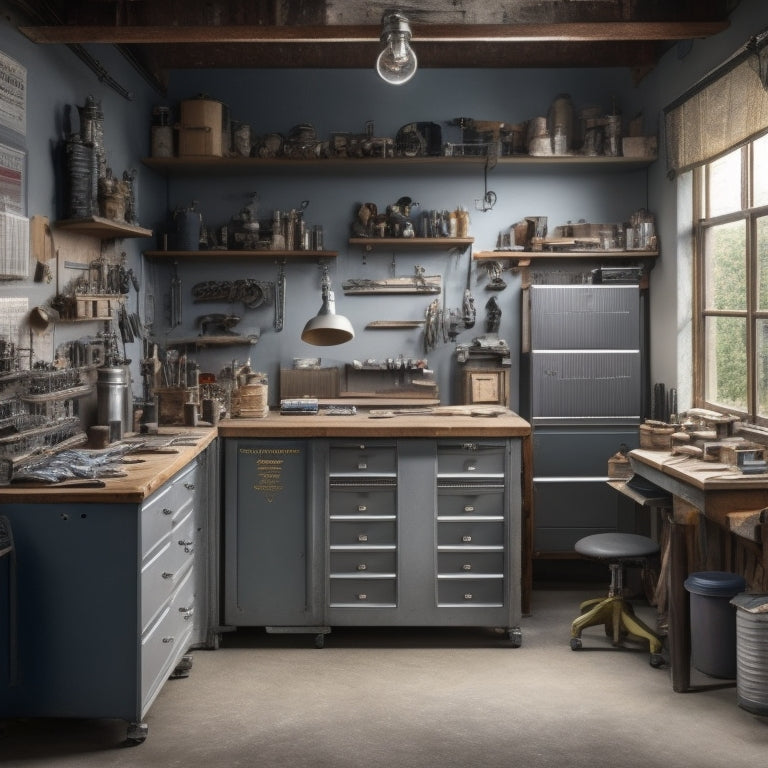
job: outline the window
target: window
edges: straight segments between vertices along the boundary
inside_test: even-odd
[[[694,169],[694,228],[696,247],[696,277],[694,342],[698,364],[694,375],[696,399],[701,405],[742,415],[748,421],[768,426],[768,133]]]

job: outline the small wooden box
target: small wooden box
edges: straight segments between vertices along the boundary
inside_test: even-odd
[[[179,157],[198,156],[212,156],[221,157],[223,153],[222,131],[223,127],[223,105],[219,101],[204,99],[191,99],[180,102],[179,148]]]
[[[509,392],[509,370],[504,368],[463,368],[462,373],[462,403],[467,404],[496,404],[508,406]]]

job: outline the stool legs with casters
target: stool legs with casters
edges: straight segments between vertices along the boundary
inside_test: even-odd
[[[632,607],[622,596],[624,567],[631,562],[641,562],[646,558],[659,552],[659,545],[649,537],[624,533],[603,533],[585,537],[576,542],[575,550],[584,556],[607,561],[611,572],[611,581],[607,597],[590,599],[580,604],[581,615],[572,622],[570,645],[573,651],[582,648],[582,631],[590,626],[604,625],[606,633],[611,636],[614,645],[620,645],[623,636],[629,635],[647,640],[649,644],[651,666],[657,667],[663,664],[661,640],[645,623],[636,616]]]

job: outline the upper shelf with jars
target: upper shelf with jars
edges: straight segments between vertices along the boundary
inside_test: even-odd
[[[270,172],[299,173],[326,172],[331,169],[336,173],[355,173],[359,171],[385,173],[389,171],[401,172],[410,169],[433,172],[447,172],[461,170],[471,171],[486,164],[498,170],[526,167],[536,168],[549,167],[596,170],[628,170],[645,168],[655,161],[657,157],[617,157],[576,155],[548,156],[519,155],[496,157],[478,156],[438,156],[292,159],[284,158],[191,156],[187,157],[147,158],[142,159],[143,165],[170,176],[192,175],[214,173],[221,176],[242,174],[247,175],[262,170]]]

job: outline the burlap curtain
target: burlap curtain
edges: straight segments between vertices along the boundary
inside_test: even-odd
[[[744,52],[733,58],[675,102],[665,108],[665,128],[668,177],[672,178],[679,173],[711,160],[768,130],[768,92],[765,85],[768,80],[768,48],[764,33],[761,39],[754,38],[745,48]]]

